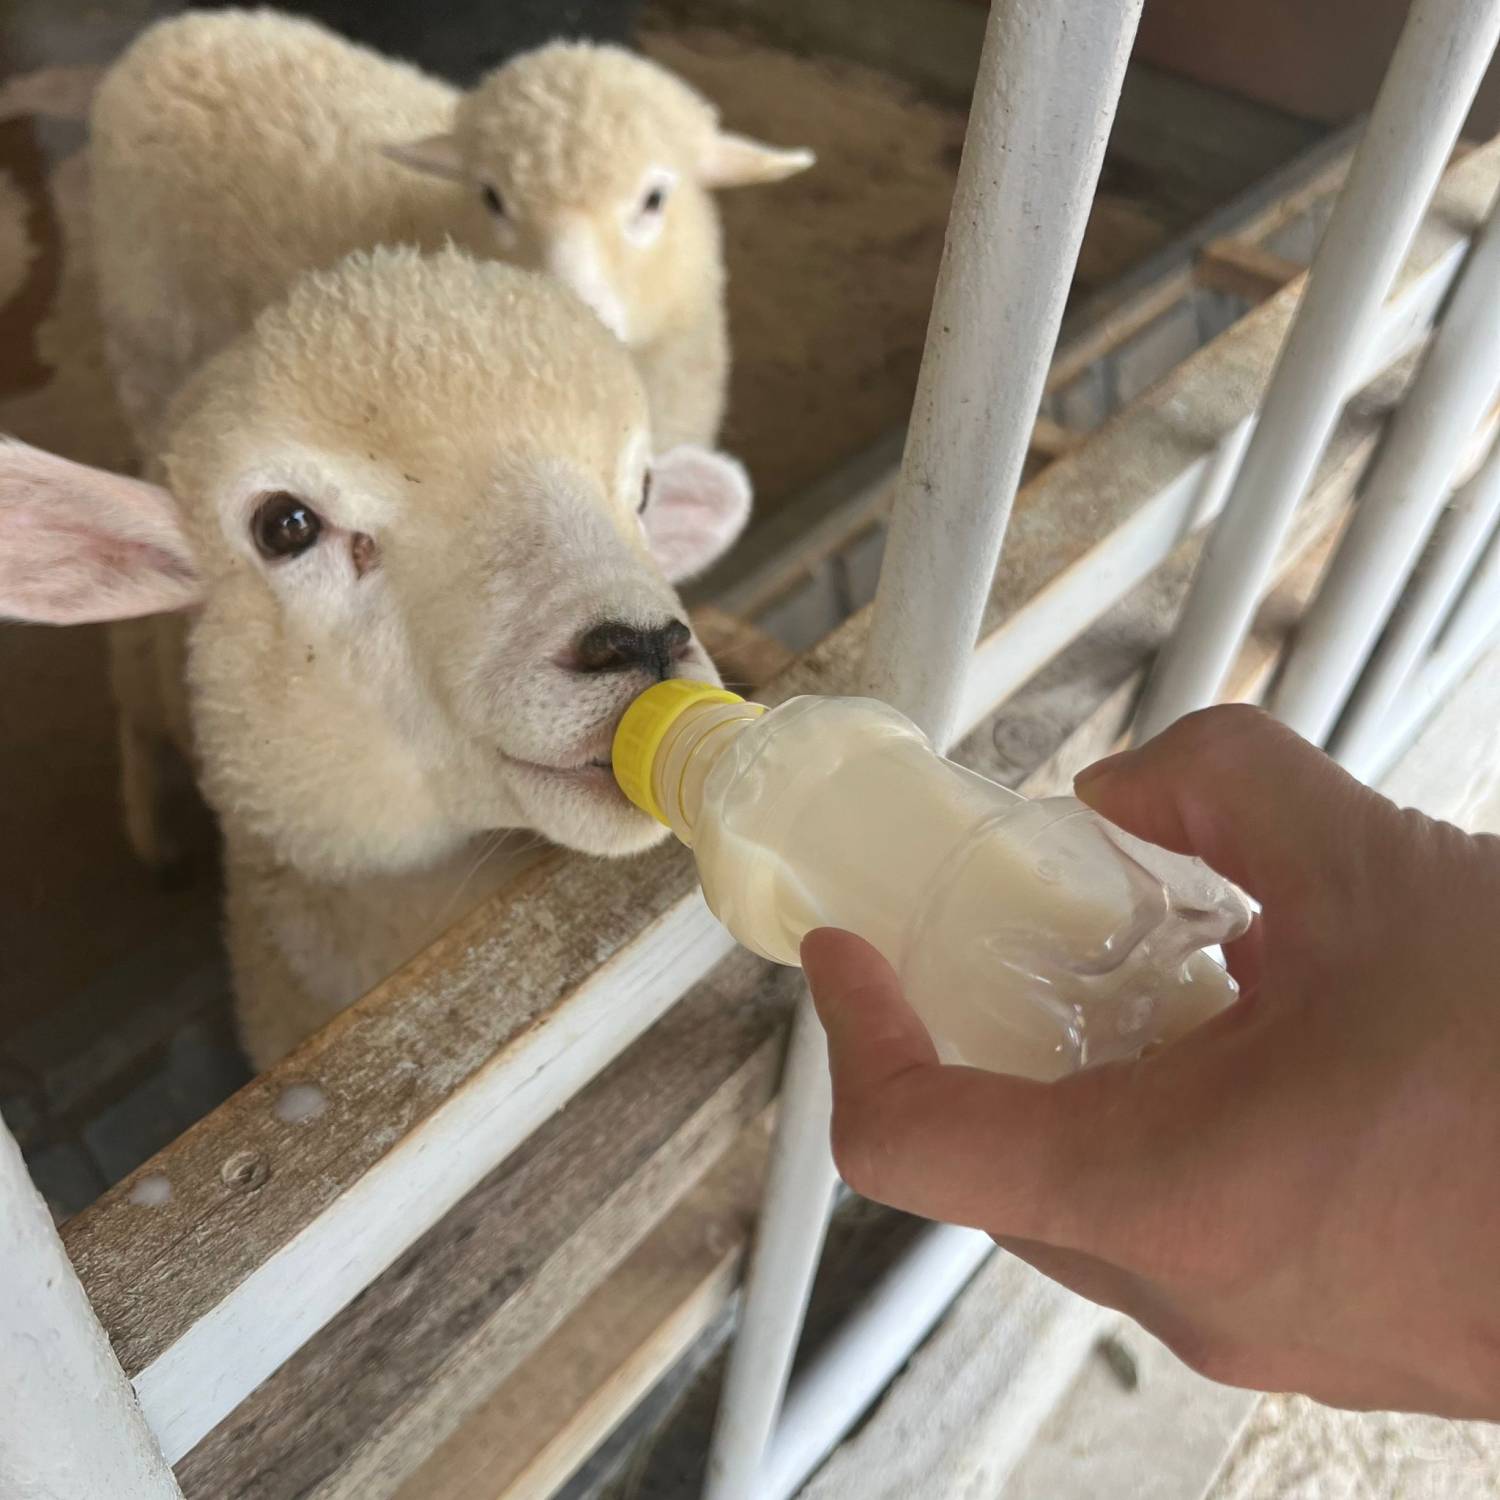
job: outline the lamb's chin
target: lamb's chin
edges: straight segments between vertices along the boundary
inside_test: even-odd
[[[623,795],[607,767],[590,766],[578,770],[556,771],[530,767],[515,769],[514,788],[532,827],[555,844],[592,855],[614,858],[637,853],[660,842],[668,831],[634,806]]]

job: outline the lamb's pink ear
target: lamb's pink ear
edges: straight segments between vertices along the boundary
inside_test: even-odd
[[[705,570],[727,550],[743,529],[751,512],[752,491],[745,469],[733,458],[695,446],[683,445],[658,456],[652,463],[650,490],[643,521],[650,549],[669,581],[681,581]]]
[[[413,141],[383,145],[380,149],[382,154],[391,160],[420,172],[450,180],[462,180],[464,175],[462,162],[455,137],[450,134],[440,134]]]
[[[721,188],[777,182],[807,169],[815,163],[815,154],[806,148],[786,149],[773,147],[736,133],[719,131],[709,140],[699,165],[698,180],[708,188]]]
[[[80,465],[16,442],[0,440],[0,615],[37,623],[70,624],[119,619],[184,608],[198,601],[201,591],[193,559],[172,495],[155,485]]]

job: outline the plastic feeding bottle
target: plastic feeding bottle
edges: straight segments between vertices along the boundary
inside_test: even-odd
[[[1030,801],[939,756],[916,725],[880,702],[856,698],[796,698],[770,711],[706,684],[674,678],[651,687],[626,710],[613,742],[613,771],[623,792],[692,848],[709,907],[743,945],[770,959],[795,966],[804,934],[821,925],[848,929],[867,939],[888,959],[945,1060],[1046,1080],[1174,1038],[1231,1003],[1237,987],[1204,947],[1232,940],[1247,928],[1251,910],[1242,894],[1202,863],[1149,845],[1117,829],[1070,796]]]

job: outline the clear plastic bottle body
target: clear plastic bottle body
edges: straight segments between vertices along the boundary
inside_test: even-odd
[[[1203,865],[1135,841],[1068,796],[1031,802],[937,755],[915,726],[882,703],[850,698],[802,698],[755,719],[720,720],[674,765],[693,768],[678,779],[673,826],[693,847],[708,904],[742,943],[772,960],[795,964],[802,936],[817,926],[838,926],[862,935],[888,958],[945,1059],[1046,1080],[1171,1039],[1231,1003],[1234,982],[1202,949],[1243,933],[1251,913],[1242,894]]]

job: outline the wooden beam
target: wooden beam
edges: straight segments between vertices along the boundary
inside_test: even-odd
[[[1039,417],[1036,421],[1031,435],[1030,448],[1033,453],[1049,460],[1061,457],[1075,448],[1083,441],[1083,435],[1045,417]]]
[[[1152,575],[1008,700],[991,724],[984,726],[959,747],[958,757],[967,765],[1032,797],[1067,791],[1081,768],[1123,746],[1154,653],[1168,637],[1202,547],[1201,536],[1185,541]],[[1223,688],[1224,701],[1257,701],[1281,658],[1348,513],[1362,475],[1383,430],[1385,412],[1403,381],[1398,375],[1379,399],[1355,404],[1335,434],[1314,486],[1298,511],[1278,557],[1268,593]]]
[[[795,653],[752,622],[706,603],[691,608],[689,617],[694,633],[719,670],[727,687],[742,693],[752,692],[771,682],[792,663]]]
[[[1336,134],[1169,246],[1124,279],[1126,285],[1097,295],[1069,314],[1045,387],[1050,394],[1068,385],[1094,363],[1112,353],[1194,290],[1191,261],[1203,241],[1229,234],[1259,243],[1339,190],[1347,173],[1358,132],[1353,126]]]
[[[769,1142],[768,1121],[751,1126],[726,1156],[593,1295],[394,1492],[391,1500],[544,1500],[558,1489],[716,1317],[731,1296],[760,1201]]]
[[[1190,269],[1184,265],[1172,271],[1090,323],[1088,328],[1061,343],[1049,371],[1044,389],[1049,396],[1065,388],[1100,360],[1107,357],[1190,294],[1194,285]]]
[[[245,1494],[322,1500],[387,1494],[541,1345],[662,1220],[769,1102],[775,1086],[797,976],[742,953],[733,956],[448,1214],[180,1462],[177,1475],[189,1500],[215,1500]]]
[[[165,1451],[178,1458],[729,951],[730,941],[701,903],[685,851],[664,848],[626,863],[554,856],[456,926],[446,937],[67,1225],[64,1239]],[[1022,491],[983,628],[963,720],[972,727],[1147,576],[1202,517],[1202,488],[1219,446],[1252,412],[1290,313],[1291,296],[1280,293]],[[1491,143],[1450,172],[1371,342],[1375,369],[1421,338],[1500,177],[1500,146]],[[862,611],[778,680],[772,696],[847,688],[869,625]],[[145,1175],[165,1177],[172,1198],[146,1209],[132,1195]],[[315,1117],[288,1118],[289,1097],[323,1102]]]
[[[1182,537],[1216,513],[1230,469],[1223,461],[1233,445],[1244,441],[1294,308],[1295,285],[1258,307],[1225,335],[1195,354],[1071,454],[1049,467],[1019,495],[970,674],[967,721],[973,724],[1151,571]],[[1499,141],[1490,143],[1451,170],[1438,194],[1366,345],[1356,387],[1372,380],[1422,341],[1464,257],[1469,236],[1483,219],[1500,154]]]
[[[1307,267],[1241,237],[1224,237],[1205,246],[1194,267],[1193,275],[1198,284],[1256,305],[1275,295],[1306,272]]]

